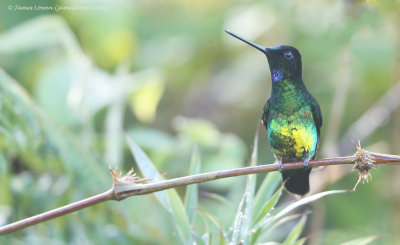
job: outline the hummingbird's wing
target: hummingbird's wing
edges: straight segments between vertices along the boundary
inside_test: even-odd
[[[320,129],[322,125],[322,115],[319,104],[318,103],[316,99],[311,95],[310,94],[311,98],[310,100],[311,102],[311,108],[314,121],[316,126],[318,139],[317,143],[317,147],[316,151],[319,147],[320,139]],[[316,155],[315,153],[314,157],[314,159]]]
[[[265,104],[264,107],[262,117],[262,121],[263,125],[267,128],[268,119],[270,107],[269,99],[268,99]]]
[[[319,140],[320,134],[320,129],[322,125],[322,115],[319,104],[318,103],[316,99],[311,95],[310,96],[311,106],[313,118],[315,122],[317,130],[318,138]]]

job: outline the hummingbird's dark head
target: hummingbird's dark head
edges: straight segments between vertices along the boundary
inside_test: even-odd
[[[272,76],[273,81],[277,82],[285,78],[290,78],[288,79],[294,80],[301,79],[302,67],[301,56],[298,50],[292,46],[280,45],[282,46],[277,46],[270,48],[264,48],[263,52],[266,54],[270,68]]]
[[[249,41],[227,30],[224,30],[229,34],[242,41],[254,47],[264,53],[267,57],[269,65],[271,72],[273,82],[278,82],[284,79],[289,79],[295,81],[301,79],[302,67],[301,56],[298,50],[294,47],[285,45],[277,46],[270,48],[266,48]]]

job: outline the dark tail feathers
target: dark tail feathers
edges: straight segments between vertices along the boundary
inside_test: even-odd
[[[283,181],[285,182],[284,186],[286,190],[294,194],[303,195],[304,195],[309,192],[309,175],[311,171],[311,168],[303,168],[305,169],[288,170],[284,170],[282,173]]]

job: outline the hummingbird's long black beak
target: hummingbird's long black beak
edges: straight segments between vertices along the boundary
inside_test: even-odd
[[[266,48],[256,44],[250,41],[235,34],[228,30],[225,30],[225,32],[238,39],[250,45],[259,50],[265,54],[267,54],[269,50],[269,48]]]

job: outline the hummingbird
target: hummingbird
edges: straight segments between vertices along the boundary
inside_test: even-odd
[[[322,114],[318,102],[310,93],[304,83],[302,77],[302,64],[300,52],[295,48],[291,46],[283,45],[267,48],[261,46],[247,40],[225,29],[225,32],[257,49],[266,55],[271,73],[272,83],[272,88],[270,97],[266,102],[263,109],[262,122],[268,133],[268,138],[275,157],[278,163],[278,168],[281,173],[285,189],[291,193],[300,195],[302,196],[309,192],[309,175],[311,171],[311,167],[309,167],[309,160],[315,158],[320,138],[320,129],[322,125]],[[293,162],[296,161],[304,161],[304,168],[293,170],[285,170],[283,166],[282,162]]]

